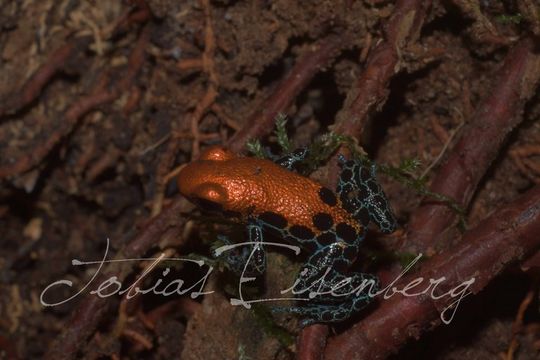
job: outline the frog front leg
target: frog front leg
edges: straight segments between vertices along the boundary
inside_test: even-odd
[[[304,148],[299,148],[290,153],[278,158],[273,162],[286,168],[291,171],[296,169],[296,166],[300,163],[306,158],[309,153],[308,149]]]
[[[374,222],[384,233],[391,233],[397,228],[397,222],[384,192],[376,178],[376,165],[368,166],[361,161],[346,160],[340,155],[340,161],[342,169],[337,187],[337,192],[339,195],[344,208],[358,221],[366,227],[370,220]]]
[[[238,274],[243,274],[247,276],[257,276],[263,274],[266,268],[266,258],[263,246],[263,231],[261,226],[258,221],[254,219],[250,219],[247,224],[248,244],[233,248],[227,251],[225,259],[232,271]],[[227,245],[234,245],[226,236],[220,236],[219,239]]]

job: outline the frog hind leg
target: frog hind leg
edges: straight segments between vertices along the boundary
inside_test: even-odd
[[[227,250],[225,255],[223,255],[231,270],[237,274],[243,274],[246,276],[257,276],[263,274],[266,268],[266,260],[265,251],[262,244],[264,240],[263,235],[263,230],[256,220],[248,220],[247,231],[249,244],[244,245]],[[227,245],[233,245],[231,241],[225,236],[219,236],[219,239]]]
[[[296,280],[294,286],[290,289],[297,297],[301,306],[285,307],[276,307],[271,310],[275,312],[287,312],[299,314],[308,318],[302,324],[318,322],[335,322],[345,320],[372,300],[367,291],[374,292],[374,288],[378,287],[378,280],[373,275],[358,273],[351,273],[345,274],[355,260],[359,246],[365,234],[362,227],[359,234],[353,227],[346,224],[338,224],[332,229],[318,235],[314,239],[319,246],[309,258]]]
[[[286,168],[291,171],[297,170],[298,165],[309,155],[309,150],[305,148],[300,148],[295,150],[290,153],[278,158],[274,160],[274,163]]]
[[[372,295],[379,289],[379,280],[374,276],[369,274],[357,273],[353,273],[346,277],[342,275],[336,277],[332,282],[335,286],[346,279],[349,285],[335,290],[332,294],[322,295],[313,299],[308,299],[303,306],[277,307],[272,308],[272,313],[290,313],[299,315],[305,318],[300,321],[300,326],[303,327],[315,323],[331,323],[340,322],[348,319],[370,303],[372,299]],[[325,290],[330,292],[330,289]]]
[[[344,158],[340,157],[340,161],[342,169],[336,191],[340,197],[343,206],[354,218],[365,226],[372,220],[379,227],[382,232],[387,233],[393,232],[397,226],[397,222],[384,192],[381,186],[376,179],[376,168],[374,164],[369,166],[360,161],[356,161],[350,160],[346,162]]]

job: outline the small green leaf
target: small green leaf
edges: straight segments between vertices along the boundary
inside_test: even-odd
[[[377,165],[378,170],[393,178],[402,184],[414,190],[418,193],[425,196],[430,197],[445,204],[458,215],[460,225],[463,229],[466,225],[465,220],[465,210],[453,199],[444,195],[430,191],[427,186],[427,178],[423,177],[416,177],[409,171],[404,171],[402,167],[394,167],[387,165]],[[419,164],[419,160],[406,160],[402,161],[402,164],[410,165]],[[409,166],[405,166],[406,169]]]
[[[496,20],[501,23],[506,24],[511,24],[509,23],[516,24],[520,24],[523,19],[523,18],[522,14],[518,13],[514,15],[508,15],[504,14],[496,16]]]
[[[282,113],[277,113],[275,120],[276,127],[275,134],[277,137],[277,141],[282,150],[283,153],[286,154],[290,153],[292,150],[292,145],[288,137],[286,128],[286,124],[288,120],[286,115]]]
[[[421,165],[421,161],[420,160],[416,158],[411,158],[413,159],[406,159],[402,160],[399,166],[399,167],[402,171],[407,173],[411,173],[418,169]]]
[[[255,157],[264,159],[266,157],[262,145],[259,140],[255,139],[250,139],[246,144],[246,146],[247,150],[255,156]]]

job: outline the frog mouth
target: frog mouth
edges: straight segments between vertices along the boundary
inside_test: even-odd
[[[194,197],[189,200],[206,212],[211,212],[215,213],[216,212],[220,213],[224,210],[222,205],[216,202],[206,199],[198,197]]]

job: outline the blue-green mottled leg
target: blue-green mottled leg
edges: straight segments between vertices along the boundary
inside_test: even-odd
[[[379,287],[379,281],[375,276],[367,274],[353,273],[347,277],[341,274],[337,274],[328,287],[323,287],[319,292],[328,292],[334,289],[333,293],[321,295],[305,302],[303,306],[281,307],[272,307],[272,313],[293,313],[305,317],[300,324],[303,327],[315,323],[329,323],[338,322],[346,320],[370,303],[372,299],[369,293],[375,294]],[[338,284],[343,281],[348,285],[338,288]],[[304,299],[308,294],[303,294]]]
[[[229,250],[224,253],[225,259],[232,271],[238,274],[244,273],[244,276],[257,276],[263,274],[266,268],[266,259],[264,250],[262,245],[263,237],[262,228],[257,222],[250,220],[247,225],[248,239],[251,244],[238,247]],[[219,239],[227,245],[232,245],[231,241],[225,236],[220,235]]]
[[[366,226],[371,219],[384,233],[392,233],[398,224],[382,188],[376,179],[376,169],[375,165],[368,166],[360,161],[355,161],[351,160],[347,161],[342,157],[340,157],[342,170],[337,187],[337,192],[339,195],[344,208],[349,212],[359,221]]]
[[[299,148],[290,153],[279,158],[273,161],[277,164],[286,168],[291,171],[296,169],[297,165],[304,160],[307,156],[309,152],[306,148]]]
[[[301,306],[285,307],[276,307],[271,310],[275,312],[287,312],[299,314],[308,318],[303,321],[304,325],[316,322],[338,322],[346,319],[370,302],[372,298],[368,295],[370,290],[373,294],[378,286],[377,278],[368,274],[357,273],[343,274],[355,260],[359,245],[363,237],[363,233],[358,235],[355,241],[348,244],[345,238],[341,238],[339,230],[336,234],[336,242],[320,248],[315,253],[311,255],[295,282],[295,286],[290,290],[301,299],[309,298],[300,302]]]

